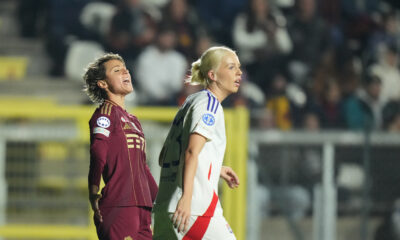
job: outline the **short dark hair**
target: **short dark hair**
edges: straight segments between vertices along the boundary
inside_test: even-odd
[[[83,76],[84,83],[84,90],[92,101],[95,103],[102,104],[108,97],[104,89],[100,88],[97,84],[99,80],[105,80],[106,76],[106,70],[104,64],[111,60],[119,60],[125,64],[124,60],[120,55],[112,53],[107,53],[102,56],[98,58],[93,62],[88,65]]]

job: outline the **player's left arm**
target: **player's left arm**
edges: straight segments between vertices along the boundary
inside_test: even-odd
[[[222,166],[221,169],[220,177],[226,181],[229,187],[233,189],[238,187],[240,183],[239,179],[237,175],[232,168],[231,168],[227,166]]]

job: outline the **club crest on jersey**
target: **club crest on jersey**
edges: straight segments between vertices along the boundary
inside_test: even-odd
[[[207,113],[203,115],[202,118],[203,121],[206,125],[211,126],[215,124],[215,117],[212,115]]]
[[[97,125],[100,127],[104,128],[108,128],[110,125],[110,120],[106,117],[102,116],[98,118],[97,121]]]

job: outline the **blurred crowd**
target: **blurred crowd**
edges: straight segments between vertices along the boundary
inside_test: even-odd
[[[244,71],[240,93],[228,99],[226,106],[246,105],[252,112],[254,127],[287,130],[298,128],[306,128],[311,130],[326,129],[337,129],[360,130],[367,129],[400,132],[400,70],[399,66],[400,36],[400,0],[368,0],[358,1],[334,0],[96,0],[20,0],[18,7],[18,17],[21,36],[28,38],[41,38],[45,42],[46,50],[51,62],[49,76],[64,76],[67,56],[75,44],[82,41],[96,44],[102,51],[118,53],[124,58],[133,78],[139,104],[156,105],[180,105],[186,96],[198,88],[183,85],[191,63],[207,48],[214,45],[226,45],[237,51]],[[90,50],[89,46],[80,51]]]

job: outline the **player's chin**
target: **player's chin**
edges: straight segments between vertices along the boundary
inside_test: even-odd
[[[132,88],[134,87],[129,87],[125,89],[126,95],[132,93],[134,89]]]
[[[233,93],[237,93],[239,91],[239,87],[236,87],[236,86],[230,91]]]

